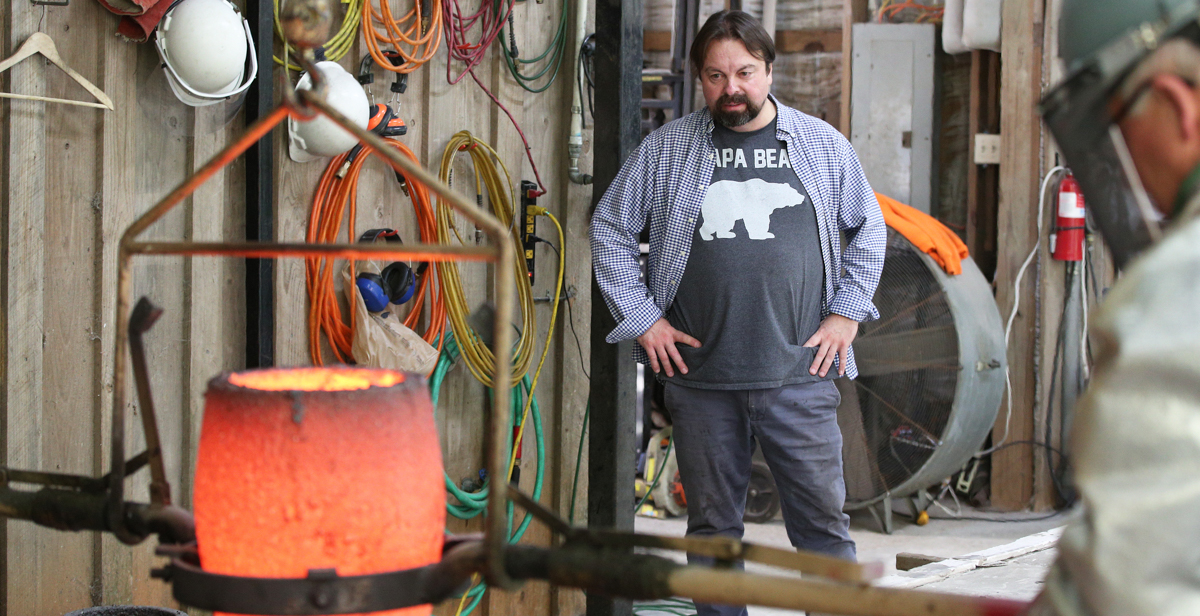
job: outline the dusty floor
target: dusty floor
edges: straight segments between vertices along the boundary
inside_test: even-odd
[[[851,534],[857,545],[860,562],[876,561],[884,565],[886,574],[895,572],[896,553],[907,552],[949,558],[1006,544],[1021,538],[1064,525],[1069,518],[1067,513],[1051,515],[1026,513],[998,514],[964,509],[962,516],[970,519],[943,519],[946,513],[936,510],[930,513],[936,517],[924,526],[914,525],[907,516],[896,515],[894,532],[890,535],[883,534],[870,514],[858,511],[852,514]],[[981,568],[920,588],[925,590],[1026,600],[1033,598],[1040,589],[1041,580],[1053,559],[1053,550],[1046,550],[1008,561],[1000,565]],[[790,547],[782,519],[765,524],[747,524],[745,537],[747,541],[780,547]],[[686,518],[664,520],[638,517],[636,521],[636,531],[668,535],[683,535],[686,530]],[[795,613],[781,610],[750,607],[750,616],[772,616]],[[751,565],[748,569],[771,573],[770,568]],[[640,608],[639,615],[651,616],[659,612]]]
[[[1019,557],[996,566],[982,567],[920,588],[924,590],[960,594],[1032,601],[1042,589],[1042,581],[1056,554],[1055,550],[1050,549]]]

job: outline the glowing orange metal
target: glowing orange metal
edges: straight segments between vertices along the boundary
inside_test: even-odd
[[[423,381],[390,370],[344,368],[260,369],[213,378],[208,388],[195,477],[194,510],[201,561],[206,572],[252,577],[304,578],[311,569],[335,569],[340,576],[386,572],[421,567],[441,560],[445,518],[441,455],[429,392]],[[429,615],[432,607],[425,605],[385,613],[409,616]]]

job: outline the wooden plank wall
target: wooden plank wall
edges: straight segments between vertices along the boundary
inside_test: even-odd
[[[169,95],[152,46],[127,43],[113,35],[118,20],[92,0],[74,0],[66,7],[40,7],[24,1],[9,3],[0,15],[5,58],[37,30],[53,37],[65,61],[111,96],[117,108],[113,112],[27,101],[0,100],[2,203],[0,210],[0,334],[7,350],[0,358],[0,425],[5,463],[12,467],[98,475],[105,472],[111,404],[117,240],[127,225],[238,134],[245,120],[223,106],[189,109]],[[541,502],[567,513],[588,388],[581,359],[588,357],[590,298],[590,261],[586,230],[591,188],[571,185],[566,175],[566,146],[575,53],[570,43],[557,82],[546,94],[529,95],[518,87],[494,52],[475,72],[521,123],[549,194],[538,200],[561,220],[567,233],[565,287],[575,293],[572,305],[580,349],[568,323],[567,303],[563,302],[538,390],[544,424],[547,462]],[[135,262],[135,294],[148,294],[167,311],[147,338],[157,410],[176,499],[187,506],[206,380],[244,363],[244,276],[241,261],[152,257]],[[131,549],[106,536],[53,532],[19,520],[0,524],[4,557],[0,559],[0,614],[50,616],[97,604],[171,605],[167,586],[150,578],[152,541]],[[497,148],[516,182],[534,177],[514,127],[470,79],[448,85],[444,46],[432,62],[412,75],[399,103],[410,133],[402,140],[434,171],[450,136],[463,128]],[[243,167],[235,163],[147,232],[154,239],[241,239],[245,207]],[[460,365],[446,378],[438,415],[447,470],[455,482],[479,472],[486,390]],[[275,220],[277,240],[302,241],[321,163],[297,164],[287,158],[285,130],[274,131],[276,162]],[[276,272],[276,362],[281,365],[309,364],[303,261],[279,261]],[[356,229],[393,226],[407,239],[417,237],[412,206],[377,159],[368,163],[360,182]],[[492,593],[476,614],[574,614],[582,611],[582,594],[532,583],[515,593]],[[0,76],[4,91],[75,98],[88,95],[54,67],[28,59]],[[516,4],[516,36],[523,55],[543,49],[552,38],[565,3],[551,0]],[[463,265],[468,299],[474,306],[490,297],[490,270],[481,264]],[[552,294],[558,262],[553,250],[538,246],[535,297]],[[470,158],[463,152],[455,164],[456,187],[473,196]],[[522,488],[532,489],[536,458],[530,434],[522,466]],[[550,302],[536,304],[539,354],[549,326]],[[126,408],[132,450],[142,445],[133,403]],[[376,72],[375,99],[387,100],[390,76]],[[354,73],[365,48],[361,42],[341,64]],[[586,518],[586,471],[581,480],[577,519]],[[558,244],[552,225],[542,219],[537,234]],[[546,543],[546,530],[533,523],[526,539]],[[146,500],[145,478],[137,476],[131,498]],[[479,524],[454,521],[451,531],[478,529]],[[582,169],[591,169],[589,126]],[[263,67],[259,78],[280,78],[281,70]],[[439,607],[438,614],[454,614],[457,601]],[[396,12],[411,3],[393,0]]]
[[[108,93],[117,107],[114,112],[29,101],[6,101],[2,106],[4,133],[3,317],[6,354],[3,379],[5,461],[12,467],[90,474],[104,473],[110,416],[116,245],[124,228],[226,140],[238,123],[227,124],[217,108],[194,111],[170,102],[152,47],[127,45],[112,35],[116,21],[95,2],[74,2],[69,7],[45,8],[17,1],[6,8],[3,47],[7,57],[36,30],[52,36],[66,62]],[[168,473],[180,498],[186,500],[201,388],[207,376],[240,360],[242,334],[237,318],[241,272],[229,264],[156,258],[135,265],[135,294],[147,294],[167,312],[147,338]],[[130,549],[107,537],[50,531],[22,522],[6,523],[4,574],[5,607],[8,614],[60,614],[96,603],[168,603],[167,586],[144,575],[154,561],[149,544]],[[239,171],[233,167],[151,231],[149,237],[215,239],[238,227],[242,209]],[[6,91],[75,99],[88,98],[87,93],[56,68],[37,58],[20,63],[2,77]],[[138,421],[129,406],[131,449],[142,445]],[[147,499],[144,482],[131,482],[134,498]]]

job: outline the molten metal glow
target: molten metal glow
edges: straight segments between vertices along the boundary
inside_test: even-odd
[[[374,573],[420,567],[440,560],[445,512],[440,448],[428,393],[421,380],[390,371],[346,368],[306,368],[290,370],[261,370],[226,375],[210,381],[198,454],[194,502],[198,542],[203,569],[216,573],[262,577],[305,577],[309,569],[336,568],[339,575]],[[407,616],[429,615],[430,605],[387,612]]]
[[[295,368],[286,370],[272,370],[252,371],[228,374],[228,379],[231,384],[244,388],[263,391],[347,391],[367,389],[371,387],[389,387],[404,382],[405,378],[402,373],[390,371],[346,368],[334,369],[312,368]]]

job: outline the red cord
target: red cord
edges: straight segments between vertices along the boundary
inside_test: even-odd
[[[452,85],[456,85],[468,74],[485,93],[507,116],[520,136],[539,188],[535,196],[540,196],[546,193],[526,137],[512,114],[482,83],[472,71],[483,61],[487,51],[499,35],[504,24],[513,11],[514,0],[508,0],[507,11],[497,11],[494,2],[505,2],[505,0],[482,0],[478,9],[465,17],[457,0],[441,0],[444,14],[443,23],[449,58],[447,65],[447,81]],[[455,60],[463,62],[466,67],[455,77],[451,66]],[[478,25],[478,40],[472,42],[468,39]]]
[[[454,86],[465,77],[467,73],[484,60],[487,49],[493,44],[513,9],[514,1],[509,0],[508,10],[501,15],[494,7],[494,2],[503,0],[482,0],[477,11],[464,17],[457,0],[441,0],[445,17],[443,21],[449,57],[447,64],[447,81]],[[453,76],[452,67],[454,59],[463,62],[466,66],[457,76]],[[469,41],[471,33],[479,25],[478,41]]]
[[[539,189],[531,196],[538,197],[543,196],[547,192],[543,184],[532,156],[531,148],[522,130],[516,120],[509,111],[482,83],[474,73],[473,69],[468,71],[475,82],[485,93],[505,114],[510,120],[522,140],[527,156],[533,170]]]

